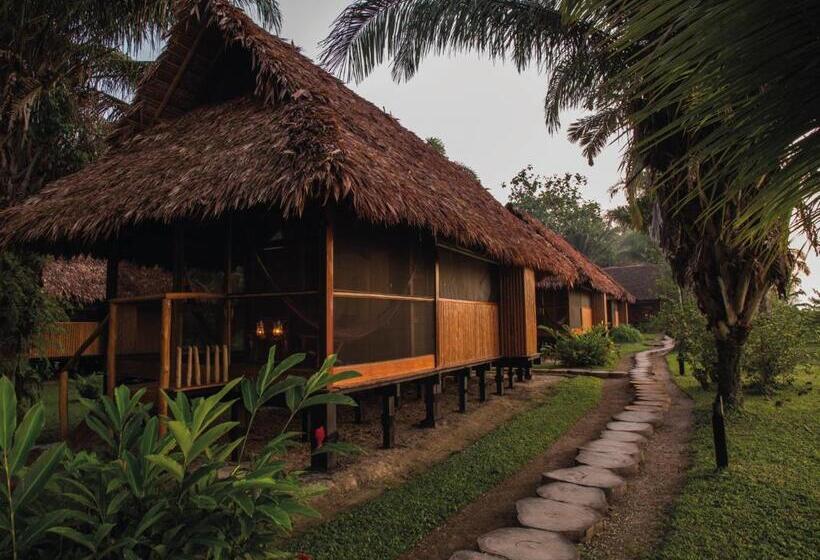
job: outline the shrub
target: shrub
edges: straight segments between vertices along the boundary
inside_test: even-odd
[[[771,393],[779,386],[791,380],[791,375],[800,364],[808,361],[811,355],[810,348],[813,338],[807,312],[782,300],[774,299],[767,309],[760,312],[753,325],[744,351],[744,369],[750,378],[752,387],[763,393]]]
[[[610,337],[617,343],[634,343],[642,341],[641,331],[633,326],[624,323],[623,325],[619,325],[610,330]]]
[[[603,327],[597,326],[583,333],[566,335],[557,341],[555,348],[556,356],[563,365],[570,367],[606,366],[615,359],[615,350],[614,345]]]
[[[78,375],[74,381],[78,394],[83,398],[90,400],[94,400],[100,397],[102,393],[103,381],[103,374],[99,372],[93,372],[87,375]]]
[[[275,556],[274,541],[290,531],[294,515],[317,515],[306,502],[318,489],[302,485],[298,472],[287,471],[281,457],[297,435],[285,428],[254,456],[246,456],[245,444],[259,409],[273,398],[283,395],[292,421],[302,409],[315,405],[328,404],[353,405],[353,401],[345,395],[322,392],[331,383],[357,375],[352,372],[331,374],[335,358],[329,357],[318,372],[308,378],[292,376],[279,380],[283,373],[305,358],[296,354],[275,365],[272,350],[268,361],[255,380],[235,379],[211,397],[190,400],[182,393],[168,400],[170,417],[164,420],[150,413],[150,405],[142,403],[144,388],[132,395],[125,385],[116,388],[113,400],[105,396],[98,401],[81,401],[90,409],[85,422],[99,437],[103,446],[94,452],[71,453],[62,443],[43,453],[28,467],[28,457],[45,421],[41,403],[32,407],[18,426],[15,413],[16,400],[10,380],[0,378],[0,558],[123,558],[127,560],[171,558],[246,558]],[[250,418],[244,434],[233,434],[239,423],[220,420],[239,400],[228,397],[237,388]],[[340,451],[340,444],[324,444],[323,451]],[[166,424],[167,434],[159,435],[160,421]],[[232,464],[228,458],[238,449],[238,461]]]

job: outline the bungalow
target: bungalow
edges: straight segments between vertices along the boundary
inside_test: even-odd
[[[0,215],[0,242],[61,255],[89,254],[107,260],[105,353],[108,391],[121,382],[151,387],[160,414],[168,410],[160,391],[206,393],[240,375],[254,375],[273,344],[280,356],[304,352],[306,370],[318,367],[327,355],[337,354],[339,368],[358,370],[362,375],[332,388],[347,393],[378,388],[383,398],[384,444],[389,447],[398,385],[413,380],[424,386],[428,425],[435,426],[442,375],[457,375],[463,403],[467,375],[475,371],[484,397],[485,374],[493,367],[499,392],[506,374],[524,376],[538,354],[536,335],[536,275],[570,281],[569,269],[543,252],[543,239],[509,212],[461,166],[446,159],[392,117],[360,97],[299,53],[297,48],[261,29],[243,12],[224,0],[210,0],[183,16],[170,32],[166,47],[138,88],[132,108],[116,126],[107,155],[76,173],[53,182],[36,195]],[[171,277],[171,291],[130,297],[119,291],[119,261],[161,267]],[[331,441],[337,431],[334,405],[313,408],[307,421],[313,445],[321,432]],[[332,456],[314,455],[314,468],[329,468]]]
[[[608,267],[604,270],[620,283],[628,288],[634,295],[635,301],[629,304],[629,322],[635,324],[644,322],[655,316],[660,308],[660,299],[658,282],[663,275],[663,269],[660,265],[645,263],[622,266]]]
[[[574,268],[573,272],[558,276],[547,273],[540,274],[537,281],[536,310],[537,324],[556,328],[567,327],[575,332],[587,330],[598,324],[611,328],[628,321],[628,304],[634,301],[633,296],[609,275],[587,258],[562,237],[528,213],[509,205],[509,209],[525,224],[538,234],[545,249],[552,255],[559,253],[565,262]]]

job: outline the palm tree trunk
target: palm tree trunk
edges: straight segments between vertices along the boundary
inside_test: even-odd
[[[730,409],[734,408],[742,404],[741,366],[741,360],[743,348],[750,330],[746,327],[736,326],[731,329],[727,335],[723,336],[718,335],[715,339],[717,358],[716,369],[718,385],[718,394],[722,399],[725,406]]]

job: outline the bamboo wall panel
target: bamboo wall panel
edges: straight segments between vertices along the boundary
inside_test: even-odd
[[[508,357],[522,357],[537,354],[537,333],[535,295],[535,283],[534,272],[530,269],[518,268],[503,268],[500,275],[500,347],[502,355]]]
[[[117,339],[117,355],[136,354],[159,353],[160,347],[161,315],[160,304],[150,305],[118,304]]]
[[[569,326],[575,332],[585,331],[591,328],[593,324],[592,299],[590,293],[575,290],[569,291]]]
[[[99,322],[57,322],[54,326],[54,330],[46,336],[41,348],[35,348],[30,352],[31,357],[56,358],[73,356],[80,347],[95,330],[98,326]],[[81,355],[86,356],[97,356],[102,355],[102,346],[98,337]]]
[[[499,307],[497,303],[444,299],[439,299],[437,306],[437,331],[439,338],[439,367],[451,367],[500,357],[499,324]]]

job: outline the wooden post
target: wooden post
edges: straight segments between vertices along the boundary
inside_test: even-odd
[[[524,379],[527,380],[531,380],[532,378],[532,372],[531,367],[532,366],[528,365],[524,367]]]
[[[354,408],[354,424],[363,424],[363,400],[361,397],[353,396],[354,401],[356,402],[356,406]]]
[[[508,388],[512,390],[513,388],[514,390],[514,368],[510,367],[508,369],[507,367],[508,373]]]
[[[181,387],[182,383],[182,355],[183,351],[181,346],[176,346],[176,361],[175,382],[175,386],[177,389]]]
[[[192,386],[193,376],[193,347],[188,345],[187,350],[187,363],[186,382],[186,386],[188,387]]]
[[[197,345],[192,347],[194,354],[194,379],[195,385],[199,386],[202,384],[201,369],[200,362],[199,349]]]
[[[466,413],[467,409],[467,391],[469,372],[469,368],[458,372],[457,377],[458,387],[458,391],[459,413]]]
[[[117,337],[118,324],[117,315],[117,304],[110,302],[109,307],[108,335],[107,340],[106,365],[106,391],[109,397],[113,397],[114,389],[116,385],[116,359]]]
[[[230,365],[230,358],[229,345],[225,344],[222,348],[223,360],[223,382],[226,383],[230,381],[229,371]]]
[[[219,355],[219,346],[215,344],[212,348],[214,356],[214,374],[213,378],[215,382],[219,382],[221,378],[221,371]],[[207,382],[210,383],[211,381],[210,377]]]
[[[425,398],[426,416],[421,425],[422,427],[431,428],[435,428],[440,415],[440,404],[438,396],[441,394],[441,387],[440,378],[437,376],[425,380],[424,388],[425,392]]]
[[[382,390],[382,412],[383,448],[388,449],[393,448],[395,444],[396,412],[396,393],[395,386],[387,387]]]
[[[334,302],[333,298],[334,284],[334,226],[333,217],[330,211],[326,213],[325,235],[324,290],[324,329],[323,352],[325,357],[334,353]]]
[[[59,379],[59,398],[58,402],[59,412],[59,426],[60,438],[64,441],[68,439],[69,431],[68,404],[68,384],[69,380],[68,371],[64,369],[60,372]]]
[[[503,370],[502,366],[498,365],[496,367],[495,379],[496,387],[496,395],[500,396],[504,396],[504,385]]]
[[[476,371],[477,371],[478,380],[479,396],[479,403],[483,403],[487,401],[486,388],[486,366],[479,366]]]
[[[157,411],[160,416],[167,416],[168,412],[168,406],[167,401],[163,394],[163,390],[167,390],[169,386],[171,351],[171,329],[172,303],[170,299],[162,299],[161,318],[160,364],[160,374],[157,395]],[[160,422],[160,434],[164,434],[166,427],[164,422]]]
[[[204,350],[205,348],[205,383],[209,385],[211,378],[211,347],[206,344]]]
[[[515,374],[518,381],[519,382],[523,382],[524,380],[524,373],[523,368],[519,367],[515,368]]]
[[[332,453],[325,453],[313,454],[325,444],[338,441],[336,409],[336,404],[314,406],[310,410],[309,418],[311,451],[311,470],[326,472],[333,469],[336,464],[336,456]]]

